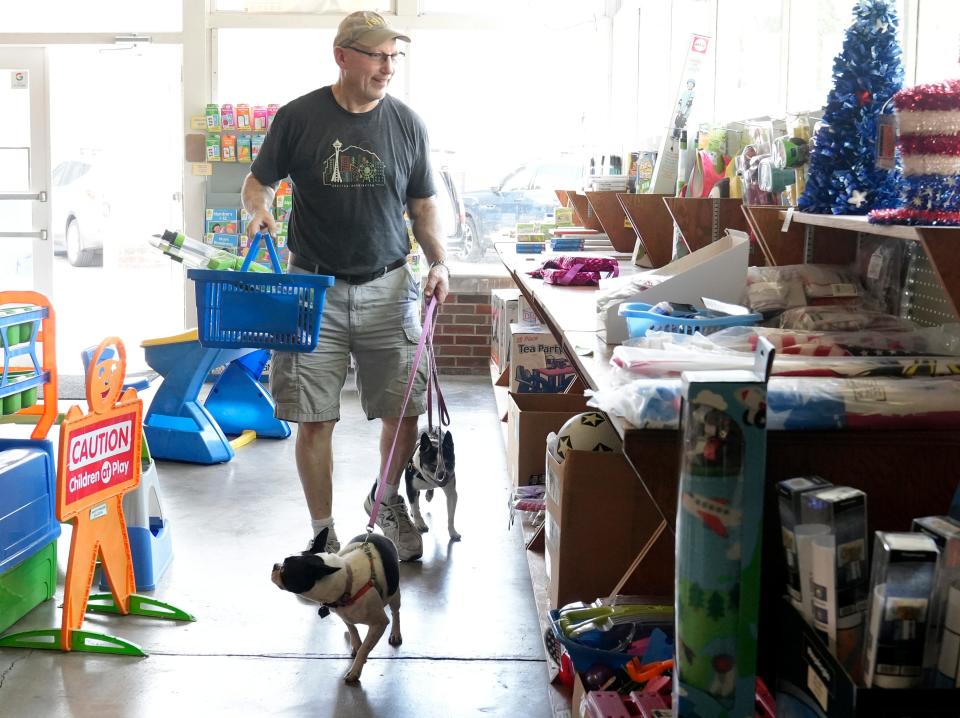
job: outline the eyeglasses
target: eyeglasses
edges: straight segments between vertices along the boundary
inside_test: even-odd
[[[399,62],[405,56],[405,52],[397,52],[390,54],[379,52],[370,52],[351,46],[343,46],[347,49],[349,49],[367,56],[379,64],[383,63],[384,61],[389,60],[395,63]]]

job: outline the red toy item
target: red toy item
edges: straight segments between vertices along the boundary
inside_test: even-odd
[[[775,700],[766,686],[762,679],[759,676],[756,681],[756,712],[757,718],[776,718],[776,705]]]

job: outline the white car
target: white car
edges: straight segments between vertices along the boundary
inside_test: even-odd
[[[107,183],[96,160],[68,160],[57,164],[52,173],[52,232],[55,254],[65,254],[72,266],[102,266],[104,236],[111,211],[111,205],[103,191]]]

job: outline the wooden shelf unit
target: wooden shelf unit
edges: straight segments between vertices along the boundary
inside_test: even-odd
[[[840,263],[851,263],[856,255],[857,240],[862,234],[917,242],[924,251],[937,278],[944,289],[955,315],[960,315],[960,227],[944,227],[871,224],[865,216],[841,216],[812,214],[786,210],[781,207],[743,207],[743,211],[753,228],[768,264],[776,266],[807,262]],[[791,221],[786,231],[782,229],[789,212]]]
[[[653,268],[661,267],[671,262],[673,238],[673,219],[664,202],[667,195],[651,194],[632,194],[618,193],[617,198],[633,228],[634,233],[640,240]]]

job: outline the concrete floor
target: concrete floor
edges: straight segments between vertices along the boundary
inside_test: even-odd
[[[451,410],[456,447],[459,502],[456,524],[464,540],[448,542],[443,495],[423,507],[431,531],[425,535],[423,561],[401,565],[403,646],[392,648],[383,637],[368,661],[359,686],[346,686],[341,678],[349,666],[349,646],[342,622],[334,616],[320,620],[316,608],[275,587],[268,578],[273,563],[303,548],[311,532],[294,463],[294,440],[259,440],[241,449],[231,462],[214,467],[158,462],[164,513],[170,523],[176,558],[152,595],[195,614],[196,623],[183,624],[139,618],[88,614],[84,627],[125,638],[142,646],[151,656],[141,659],[39,650],[0,650],[0,717],[221,716],[549,716],[544,656],[519,527],[507,530],[507,480],[504,449],[491,386],[486,377],[445,377],[442,385]],[[336,468],[334,513],[341,538],[362,532],[367,520],[361,504],[376,472],[375,446],[380,423],[365,421],[354,389],[347,388],[343,397],[343,418],[335,433]],[[60,625],[61,585],[54,599],[36,608],[11,630],[46,628]],[[58,545],[62,584],[69,544],[68,527]]]

